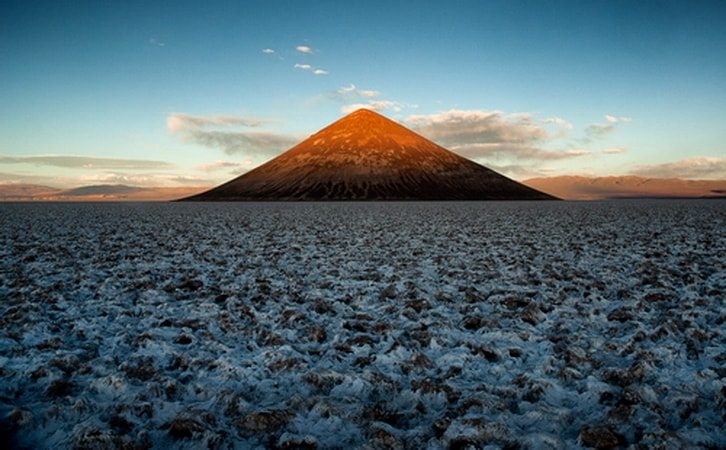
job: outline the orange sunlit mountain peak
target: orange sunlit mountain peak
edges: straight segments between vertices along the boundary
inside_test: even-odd
[[[448,150],[421,136],[396,122],[370,110],[359,109],[329,125],[281,155],[241,176],[207,192],[191,197],[187,200],[434,200],[490,200],[553,199],[553,197],[523,185]]]

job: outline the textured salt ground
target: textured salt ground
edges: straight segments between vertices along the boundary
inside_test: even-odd
[[[721,201],[627,201],[588,203],[63,204],[0,204],[0,417],[4,443],[35,448],[484,448],[567,448],[619,446],[637,448],[724,448],[726,404],[726,269],[726,203]]]

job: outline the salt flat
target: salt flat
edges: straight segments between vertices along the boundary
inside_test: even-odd
[[[631,200],[604,202],[318,203],[116,203],[112,204],[0,203],[0,415],[5,443],[35,448],[483,448],[581,448],[614,445],[648,448],[724,448],[726,401],[726,201]]]

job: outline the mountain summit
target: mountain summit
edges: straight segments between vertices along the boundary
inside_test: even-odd
[[[460,156],[432,142],[388,118],[367,109],[360,109],[338,120],[274,159],[222,185],[184,200],[195,201],[307,200],[528,200],[555,199],[553,197],[514,181],[470,160]]]

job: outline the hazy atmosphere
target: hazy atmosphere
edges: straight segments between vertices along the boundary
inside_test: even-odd
[[[33,183],[61,188],[99,184],[176,187],[213,186],[256,167],[346,114],[361,107],[374,109],[445,147],[515,179],[565,175],[597,176],[618,175],[713,180],[726,178],[726,112],[723,105],[726,98],[726,5],[722,2],[534,2],[502,1],[404,2],[256,2],[27,2],[9,1],[0,8],[0,183]]]

